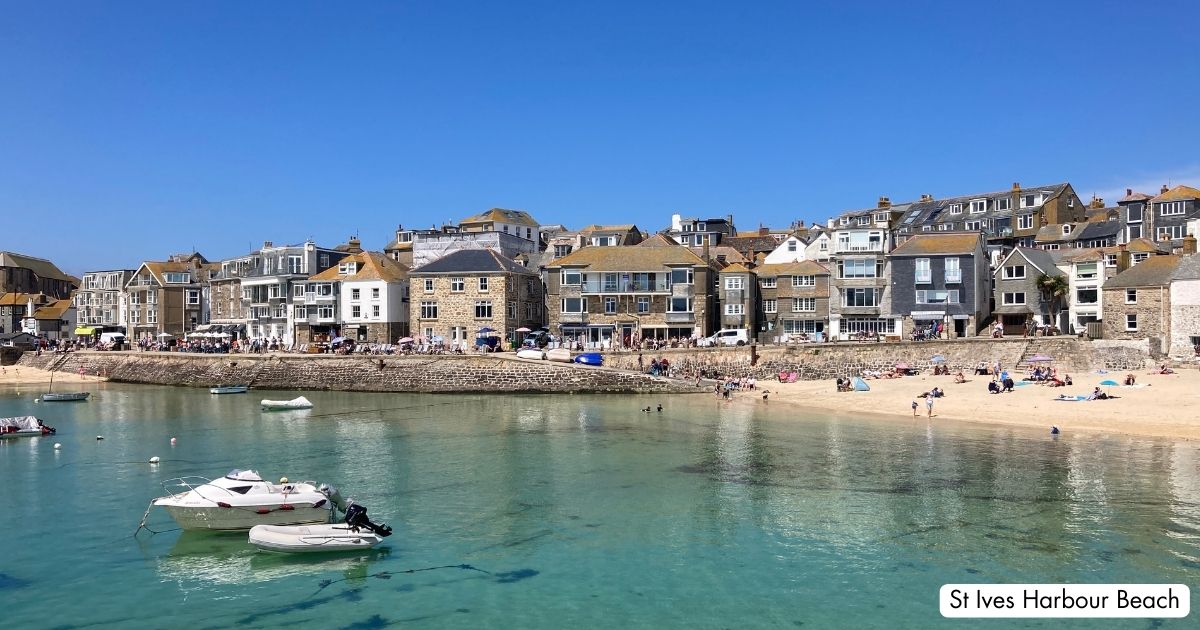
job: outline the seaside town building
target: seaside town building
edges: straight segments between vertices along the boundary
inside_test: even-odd
[[[1196,255],[1196,238],[1189,235],[1184,240],[1182,259],[1172,275],[1169,294],[1170,316],[1170,328],[1168,353],[1174,359],[1193,361],[1200,357],[1200,255]]]
[[[809,229],[792,233],[786,236],[769,252],[763,257],[763,264],[778,264],[808,260],[826,262],[830,260],[830,245],[829,230],[818,226],[814,226]]]
[[[689,247],[709,245],[713,246],[722,244],[726,238],[736,236],[737,231],[734,225],[732,215],[722,218],[699,219],[695,218],[684,218],[677,213],[672,215],[671,226],[660,232],[676,243]]]
[[[847,212],[829,222],[831,250],[829,267],[832,271],[828,337],[832,339],[857,339],[896,336],[902,335],[901,317],[892,310],[890,285],[886,268],[887,256],[892,247],[891,221],[903,212],[903,208],[894,208],[886,197],[881,197],[876,208]]]
[[[713,311],[717,306],[715,285],[717,278],[716,267],[686,247],[656,243],[664,235],[657,235],[637,246],[585,247],[548,265],[547,302],[548,319],[552,333],[580,340],[594,347],[602,347],[633,338],[690,338],[710,335],[719,316]]]
[[[415,269],[429,264],[454,252],[466,250],[489,250],[509,259],[537,253],[541,250],[541,229],[537,221],[524,211],[493,208],[486,212],[463,219],[457,227],[445,226],[440,230],[430,230],[414,231],[411,236],[411,257],[407,263],[400,253],[404,251],[398,242],[394,259]],[[406,235],[398,233],[397,240]]]
[[[203,323],[203,299],[210,273],[216,273],[200,253],[172,255],[167,261],[146,261],[129,277],[124,286],[128,304],[127,336],[132,340],[147,338],[181,338]]]
[[[1062,320],[1068,311],[1068,302],[1060,297],[1057,301],[1045,291],[1038,281],[1044,276],[1061,279],[1067,283],[1066,275],[1058,267],[1054,255],[1047,251],[1030,247],[1015,247],[1000,263],[994,271],[994,313],[998,316],[1004,335],[1022,335],[1030,333],[1030,327],[1057,326],[1060,331],[1068,329]],[[1052,306],[1060,306],[1059,321],[1053,321]]]
[[[76,310],[74,306],[73,298],[57,299],[42,293],[31,293],[10,292],[0,296],[0,332],[9,333],[26,333],[35,337],[43,336],[49,339],[65,338],[72,333],[76,319]]]
[[[68,299],[79,284],[79,280],[63,272],[49,260],[9,251],[0,251],[0,296],[7,293],[44,294],[53,299]]]
[[[137,271],[130,269],[119,270],[91,271],[83,274],[79,290],[75,292],[74,300],[77,316],[77,327],[73,332],[76,337],[96,337],[103,332],[128,332],[128,304],[124,286]]]
[[[945,232],[919,234],[907,239],[888,254],[892,297],[892,311],[904,318],[903,331],[929,330],[943,338],[974,336],[991,315],[991,275],[981,232],[953,233]]]
[[[717,300],[721,310],[717,328],[722,329],[746,329],[751,336],[759,329],[758,305],[759,301],[757,275],[739,261],[723,267],[719,272],[717,288],[718,296]]]
[[[352,239],[349,255],[339,260],[335,266],[313,275],[306,281],[293,283],[292,305],[298,344],[329,341],[339,335],[359,342],[393,343],[409,334],[409,293],[408,268],[383,254],[362,251],[357,239]]]
[[[1110,248],[1091,248],[1066,252],[1058,262],[1058,266],[1068,279],[1069,289],[1069,299],[1067,311],[1067,328],[1063,329],[1063,334],[1087,334],[1094,338],[1102,336],[1102,325],[1098,324],[1104,320],[1103,302],[1101,295],[1103,285],[1110,278],[1116,275],[1118,250],[1115,246]]]
[[[756,309],[760,323],[759,338],[764,341],[786,341],[793,336],[807,335],[810,340],[824,340],[828,328],[830,309],[830,269],[824,265],[812,260],[804,260],[772,264],[761,264],[754,269],[757,280],[759,298]]]
[[[1181,257],[1177,255],[1152,256],[1135,265],[1131,265],[1127,250],[1119,253],[1117,274],[1105,282],[1102,290],[1103,310],[1105,314],[1103,329],[1104,339],[1149,339],[1151,355],[1159,355],[1166,352],[1171,339],[1171,313],[1170,292],[1172,277],[1181,261]]]
[[[1200,218],[1200,190],[1183,184],[1170,189],[1164,185],[1159,195],[1148,201],[1152,210],[1152,235],[1148,234],[1157,243],[1169,242],[1173,250],[1181,250],[1189,221]]]
[[[489,249],[464,249],[449,254],[421,267],[409,271],[410,332],[427,342],[440,341],[452,346],[468,346],[476,343],[477,339],[495,336],[505,340],[512,339],[518,328],[536,329],[542,325],[544,316],[544,302],[541,282],[537,273]]]

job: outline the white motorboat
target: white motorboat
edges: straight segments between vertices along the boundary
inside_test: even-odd
[[[70,393],[47,393],[42,395],[40,399],[44,402],[80,401],[86,401],[91,394],[88,392],[72,392]]]
[[[573,360],[570,350],[565,348],[557,348],[546,351],[546,358],[551,361],[556,361],[560,362],[571,363]]]
[[[276,485],[266,481],[254,470],[233,470],[222,478],[211,480],[200,477],[185,477],[164,482],[164,487],[181,491],[154,500],[150,505],[164,507],[182,529],[247,530],[259,524],[288,525],[327,523],[331,520],[332,507],[343,502],[336,490],[310,482],[287,483],[286,478]]]
[[[210,394],[229,394],[246,393],[248,390],[248,386],[244,385],[222,385],[210,388]]]
[[[20,416],[16,417],[0,418],[0,439],[6,439],[22,437],[36,437],[56,433],[54,428],[43,425],[41,421],[34,416]]]
[[[384,524],[373,524],[366,516],[367,509],[352,502],[346,510],[346,522],[338,524],[308,525],[297,526],[255,525],[249,532],[249,543],[267,551],[299,553],[356,551],[369,549],[377,545],[391,534],[391,528]]]
[[[314,406],[307,398],[301,396],[294,399],[285,401],[281,400],[271,400],[263,399],[260,404],[263,410],[281,410],[308,409]]]
[[[545,358],[541,350],[535,349],[524,349],[517,352],[516,355],[518,358],[538,360],[541,360]]]

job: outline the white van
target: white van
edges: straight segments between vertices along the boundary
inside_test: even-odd
[[[115,332],[103,332],[100,337],[100,343],[107,344],[120,343],[124,343],[126,338],[123,333]]]
[[[718,345],[731,346],[740,346],[745,345],[749,342],[747,329],[722,329],[713,335],[705,339],[705,346],[714,346]]]

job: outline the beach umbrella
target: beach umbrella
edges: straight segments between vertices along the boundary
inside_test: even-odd
[[[932,356],[931,362],[937,364],[942,364],[946,362],[946,360],[944,356],[940,354]]]
[[[495,332],[495,329],[486,326],[479,329],[478,332],[481,333]]]
[[[210,337],[223,339],[231,337],[231,335],[227,333],[221,332],[219,333],[213,333],[209,335]]]
[[[517,329],[516,328],[516,332],[531,332],[531,329],[527,327],[521,327]]]
[[[435,336],[431,338],[431,342],[436,343],[440,343],[444,341],[444,337],[442,336]]]
[[[1111,379],[1107,379],[1100,382],[1100,385],[1107,386],[1117,386],[1119,385],[1117,381]]]
[[[399,343],[411,343],[415,340],[411,337],[404,337],[400,339],[399,338]]]
[[[1053,361],[1053,357],[1043,354],[1035,354],[1035,355],[1027,359],[1027,362],[1033,363],[1040,362],[1049,362]]]
[[[161,338],[169,337],[173,337],[173,335],[168,333],[163,332],[165,333],[159,333],[157,336]]]

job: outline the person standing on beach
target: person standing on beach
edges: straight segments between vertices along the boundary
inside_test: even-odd
[[[926,401],[927,415],[930,419],[932,416],[932,411],[934,403],[934,396],[931,395],[926,397]]]
[[[917,417],[918,403],[914,399],[911,404],[912,411],[914,419]]]

